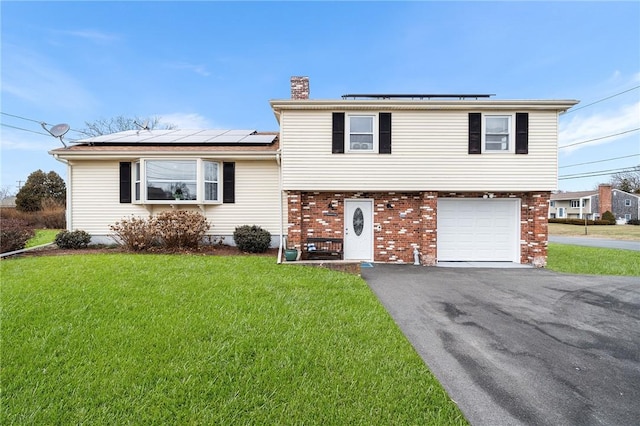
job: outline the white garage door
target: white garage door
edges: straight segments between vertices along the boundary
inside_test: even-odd
[[[519,199],[438,199],[437,224],[437,256],[439,261],[506,261],[519,263]]]

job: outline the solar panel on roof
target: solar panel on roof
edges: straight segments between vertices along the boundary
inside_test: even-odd
[[[114,144],[203,144],[207,143],[216,144],[261,144],[272,143],[275,139],[277,135],[257,135],[255,130],[236,130],[214,129],[175,129],[171,130],[144,130],[140,131],[132,130],[75,141],[76,144],[105,144],[109,143]]]

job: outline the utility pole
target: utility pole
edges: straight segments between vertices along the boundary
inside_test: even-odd
[[[18,185],[18,192],[20,191],[22,184],[23,181],[19,180],[17,181]]]

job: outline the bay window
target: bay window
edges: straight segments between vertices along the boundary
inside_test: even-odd
[[[186,203],[219,202],[219,196],[220,166],[218,162],[199,159],[180,160],[176,159],[142,159],[135,163],[134,173],[135,191],[135,200],[139,202],[152,202],[173,204],[177,202]]]

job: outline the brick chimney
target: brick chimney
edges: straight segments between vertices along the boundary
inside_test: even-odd
[[[598,188],[599,196],[599,203],[600,217],[602,217],[603,213],[607,211],[612,212],[612,186],[609,184],[600,184]]]
[[[309,89],[309,78],[304,76],[291,76],[291,99],[296,100],[304,100],[309,99],[310,90]]]

